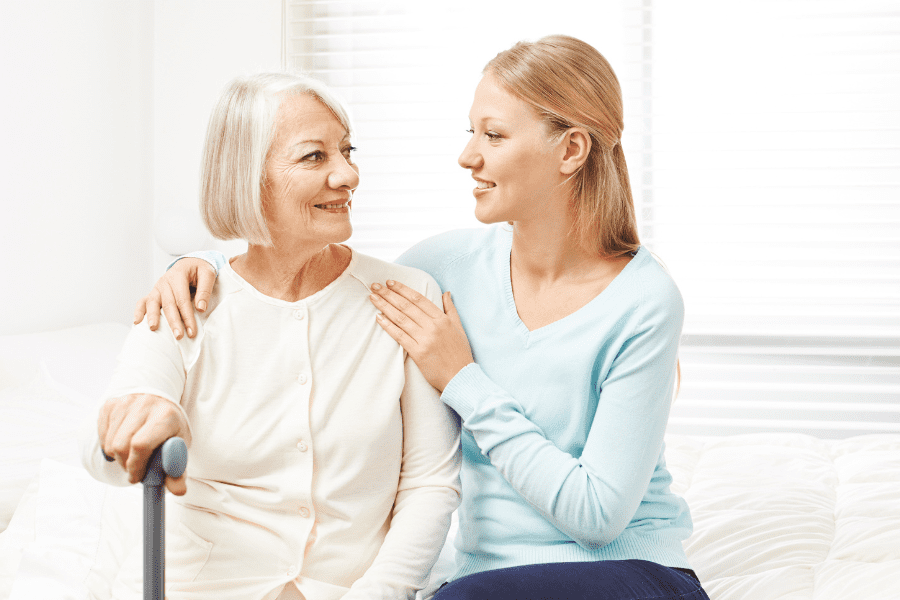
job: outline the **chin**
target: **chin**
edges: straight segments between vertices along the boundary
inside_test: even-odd
[[[480,222],[487,225],[510,221],[511,219],[497,212],[493,212],[489,210],[483,209],[479,206],[476,206],[474,213],[475,218]]]

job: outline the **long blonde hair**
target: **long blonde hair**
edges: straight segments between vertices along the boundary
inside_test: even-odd
[[[605,257],[623,256],[635,252],[640,245],[630,184],[620,138],[624,126],[621,87],[608,61],[591,45],[570,36],[552,35],[533,42],[520,42],[499,54],[485,66],[484,72],[494,74],[508,91],[532,106],[547,125],[551,139],[576,126],[587,130],[591,139],[591,148],[587,160],[571,179],[573,193],[572,206],[574,217],[573,232],[586,248]]]

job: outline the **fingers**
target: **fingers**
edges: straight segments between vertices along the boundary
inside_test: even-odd
[[[464,331],[459,315],[452,300],[451,292],[447,291],[442,296],[442,301],[445,314],[451,319],[454,324],[460,331]]]
[[[383,315],[380,314],[375,316],[378,323],[407,353],[411,354],[415,353],[416,349],[415,340],[405,333],[405,332]]]
[[[385,298],[383,285],[373,284],[376,294],[370,294],[370,299],[376,308],[382,312],[384,316],[405,333],[416,340],[422,329],[421,324],[428,322],[428,317],[405,299],[391,292]],[[415,317],[411,317],[410,313],[418,313]]]
[[[139,408],[135,409],[134,403],[127,398],[110,401],[115,403],[109,417],[109,425],[102,446],[106,454],[115,459],[119,466],[128,473],[128,479],[131,484],[141,480],[136,471],[142,476],[148,454],[141,463],[140,457],[132,452],[132,439],[136,431],[140,429],[146,420],[147,414]]]
[[[197,280],[195,296],[195,304],[198,311],[203,312],[206,310],[216,279],[216,272],[210,265],[204,262],[203,265],[199,266],[197,272]]]
[[[174,302],[177,309],[178,317],[178,324],[183,323],[189,337],[193,337],[196,330],[196,325],[189,284],[189,280],[170,271],[165,276],[174,297]],[[169,320],[177,339],[180,339],[179,332],[172,324],[173,322]],[[169,319],[169,312],[166,312],[166,318]]]
[[[186,475],[183,475],[177,478],[167,477],[165,483],[167,489],[174,495],[181,496],[185,494],[187,490],[186,481]]]
[[[175,293],[165,276],[164,278],[157,282],[157,288],[160,292],[162,311],[165,315],[168,324],[176,339],[180,340],[183,336],[184,326],[179,312],[178,301]]]
[[[425,296],[398,281],[391,280],[387,280],[386,284],[388,289],[387,293],[393,292],[399,297],[409,302],[426,315],[432,318],[436,318],[443,316],[444,312]],[[396,306],[397,302],[392,302]]]
[[[127,472],[129,483],[137,483],[143,479],[148,461],[153,451],[168,438],[179,435],[189,443],[186,424],[180,410],[166,399],[146,394],[141,394],[108,400],[101,409],[98,421],[98,432],[104,453],[111,457]]]
[[[148,299],[146,296],[137,302],[134,311],[134,315],[133,322],[135,325],[140,323],[143,319],[146,313],[146,306]]]
[[[159,291],[154,286],[154,288],[145,299],[145,303],[146,317],[148,321],[148,325],[151,331],[156,331],[159,324],[159,319],[161,312],[161,299]]]

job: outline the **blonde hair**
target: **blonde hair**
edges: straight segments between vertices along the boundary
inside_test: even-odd
[[[285,73],[261,73],[252,76],[236,78],[227,85],[211,113],[202,160],[201,175],[200,209],[205,224],[214,237],[221,239],[243,239],[252,244],[272,245],[270,233],[264,217],[262,202],[262,190],[265,185],[266,161],[275,133],[276,120],[281,101],[288,95],[310,94],[323,103],[351,134],[351,126],[347,111],[325,84],[308,76]]]
[[[624,125],[620,85],[608,61],[592,46],[574,37],[556,35],[544,37],[535,42],[520,42],[499,54],[485,66],[484,72],[494,75],[507,90],[533,107],[547,126],[551,139],[561,136],[571,127],[583,127],[591,138],[591,148],[585,163],[570,179],[573,192],[572,205],[574,216],[573,232],[585,247],[607,257],[621,256],[635,252],[640,245],[630,184],[620,138]]]

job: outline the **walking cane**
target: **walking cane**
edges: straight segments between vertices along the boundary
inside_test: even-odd
[[[187,463],[187,449],[184,440],[179,437],[172,437],[154,450],[149,460],[146,473],[142,481],[144,488],[143,519],[143,576],[144,600],[163,600],[165,593],[165,540],[164,536],[165,514],[164,492],[166,476],[178,478],[184,473]],[[109,462],[114,459],[103,454]]]

